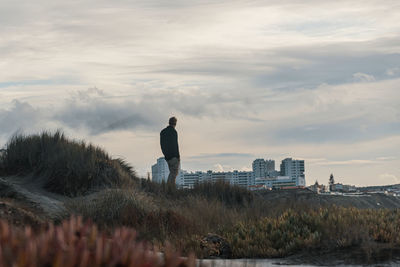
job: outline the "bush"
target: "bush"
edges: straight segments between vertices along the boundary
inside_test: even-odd
[[[190,191],[190,194],[204,197],[208,199],[216,199],[229,206],[243,206],[249,203],[252,203],[254,199],[253,193],[247,189],[236,185],[231,185],[228,183],[222,181],[218,181],[214,183],[209,182],[201,183],[194,186],[193,190]]]
[[[205,182],[197,184],[191,189],[180,189],[165,183],[156,183],[148,180],[142,179],[140,184],[141,190],[159,197],[161,196],[173,200],[185,199],[188,197],[194,197],[205,198],[209,200],[215,200],[220,201],[224,204],[232,207],[235,206],[245,206],[251,203],[256,199],[253,193],[247,189],[236,185],[232,185],[224,181],[210,182]]]
[[[316,210],[300,211],[288,210],[277,218],[267,217],[257,221],[249,222],[239,222],[234,227],[224,229],[221,233],[232,245],[234,257],[284,257],[303,250],[313,250],[332,251],[340,249],[352,248],[361,249],[366,258],[378,252],[379,244],[390,244],[389,249],[398,250],[400,243],[400,235],[399,228],[400,212],[388,210],[364,210],[353,208],[334,207],[322,208]]]
[[[177,235],[184,235],[193,230],[193,222],[187,219],[174,210],[164,208],[155,204],[152,198],[142,193],[132,190],[114,189],[109,189],[81,198],[76,198],[69,201],[66,205],[72,214],[82,215],[85,218],[90,219],[97,223],[99,226],[108,228],[111,227],[126,226],[133,227],[138,230],[140,238],[156,241],[157,243],[166,241],[167,239]]]
[[[82,218],[72,218],[58,226],[49,225],[47,229],[43,229],[39,232],[35,232],[29,227],[23,229],[10,225],[4,221],[0,221],[0,266],[7,266],[120,266],[195,266],[194,256],[186,260],[181,258],[169,248],[166,251],[164,259],[154,250],[144,243],[136,242],[136,234],[134,230],[126,228],[117,228],[110,237],[99,231],[96,225],[90,223],[82,224]]]
[[[9,175],[33,175],[39,184],[43,184],[44,188],[52,192],[69,196],[83,195],[95,189],[120,185],[132,182],[135,177],[135,175],[130,166],[120,159],[112,159],[105,151],[98,147],[82,142],[68,140],[59,130],[53,134],[45,132],[39,135],[33,135],[27,136],[20,134],[14,135],[7,144],[4,155],[3,165],[0,172]]]

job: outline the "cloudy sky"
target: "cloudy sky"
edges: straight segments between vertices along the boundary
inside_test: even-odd
[[[369,185],[400,183],[400,4],[397,0],[369,0],[323,1],[315,0],[259,1],[241,0],[211,1],[189,0],[158,1],[154,0],[128,1],[82,0],[60,1],[0,0],[0,146],[4,146],[10,136],[17,131],[28,133],[61,128],[71,137],[92,142],[105,148],[112,156],[124,158],[134,166],[138,173],[144,176],[161,154],[159,146],[159,131],[166,126],[168,118],[173,115],[178,117],[178,129],[183,168],[189,170],[249,170],[254,158],[272,158],[278,163],[287,157],[306,160],[306,184],[318,182],[326,183],[330,174],[334,174],[337,181],[359,185]]]

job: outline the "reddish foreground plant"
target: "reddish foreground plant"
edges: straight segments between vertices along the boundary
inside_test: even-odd
[[[91,223],[83,223],[82,217],[71,217],[71,219],[63,222],[61,225],[55,226],[51,223],[45,228],[39,231],[34,231],[28,226],[21,228],[16,227],[4,221],[0,220],[0,267],[5,266],[31,267],[50,266],[64,267],[75,266],[127,266],[138,267],[167,266],[195,266],[195,258],[192,256],[187,259],[180,258],[178,253],[174,252],[169,247],[165,252],[164,256],[144,243],[136,241],[136,234],[133,229],[125,228],[117,228],[112,235],[107,235],[103,232],[100,232],[95,224]]]

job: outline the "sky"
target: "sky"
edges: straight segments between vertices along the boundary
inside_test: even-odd
[[[28,134],[61,129],[71,138],[87,141],[104,148],[114,157],[125,158],[143,178],[161,154],[158,134],[167,124],[169,117],[176,115],[182,166],[187,171],[210,170],[221,171],[250,170],[252,161],[257,158],[274,159],[278,169],[281,160],[287,157],[305,160],[306,184],[327,183],[332,172],[337,182],[360,185],[400,184],[400,2],[396,0],[339,0],[335,1],[303,0],[272,1],[244,0],[209,1],[191,0],[158,1],[154,0],[131,1],[79,0],[64,1],[42,0],[0,0],[0,148],[16,131]]]

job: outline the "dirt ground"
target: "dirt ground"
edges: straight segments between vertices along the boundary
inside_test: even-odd
[[[19,226],[24,226],[29,225],[35,228],[39,227],[47,222],[42,218],[44,217],[34,213],[29,208],[25,207],[21,204],[17,203],[12,200],[8,199],[0,199],[0,218],[14,225]]]

